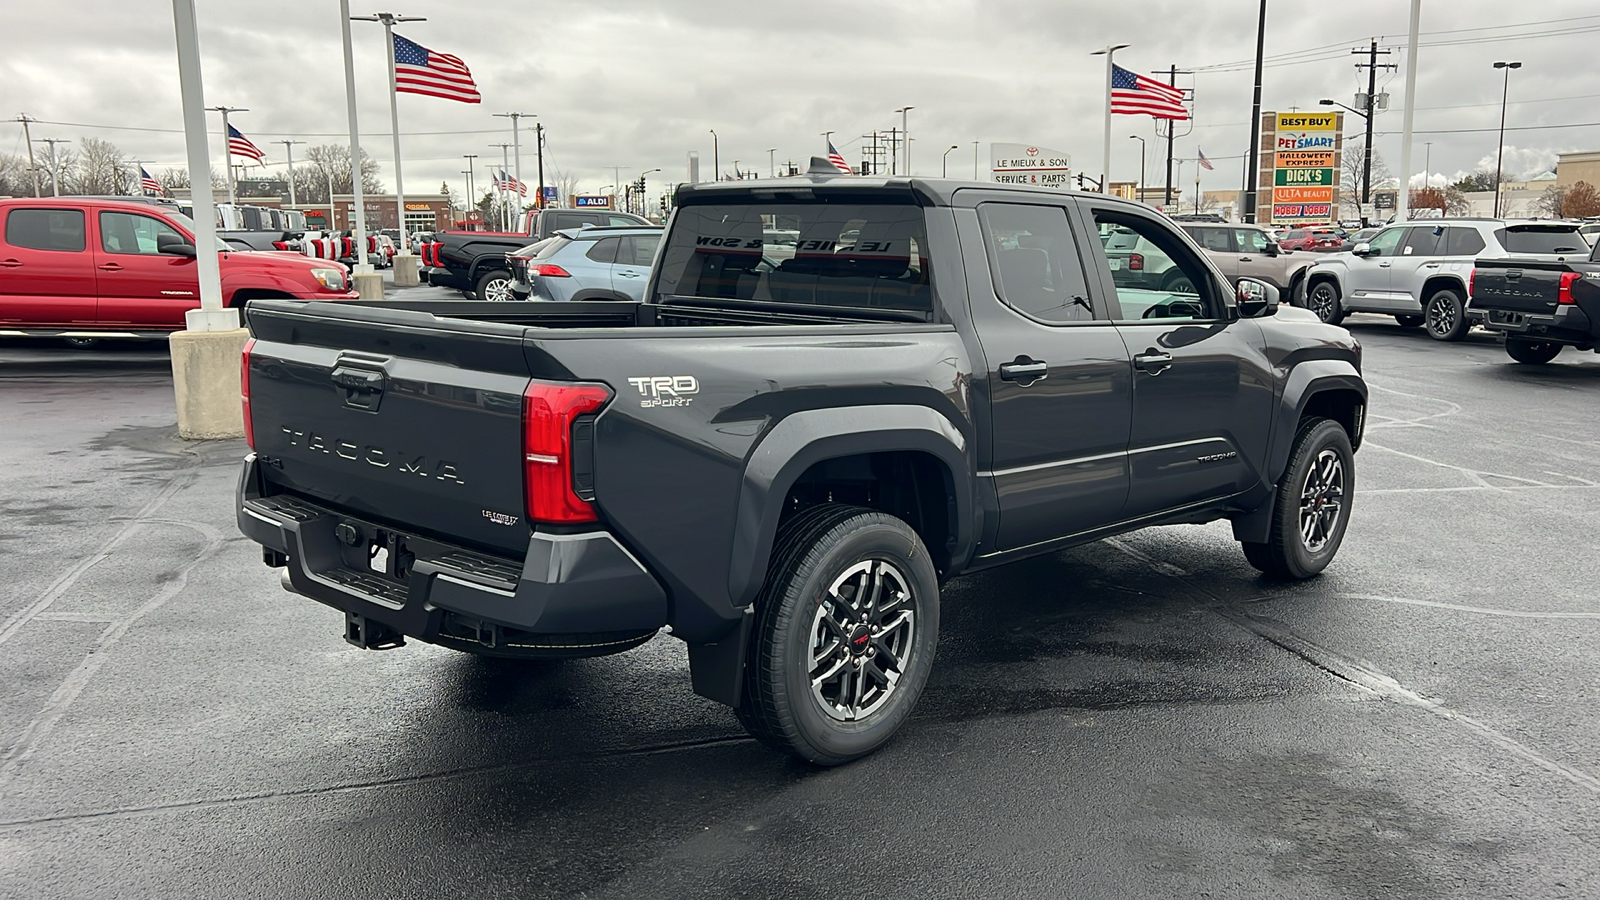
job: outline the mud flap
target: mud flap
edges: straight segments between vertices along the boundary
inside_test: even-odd
[[[753,624],[753,606],[746,609],[738,624],[716,642],[690,643],[688,647],[692,687],[696,694],[731,707],[737,707],[740,703],[747,648]]]

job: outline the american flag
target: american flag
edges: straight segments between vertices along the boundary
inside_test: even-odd
[[[527,186],[514,176],[508,175],[503,168],[499,174],[499,178],[496,183],[497,190],[514,191],[525,197],[527,193]]]
[[[828,161],[834,165],[842,174],[854,174],[851,168],[829,139],[828,144]]]
[[[145,192],[153,192],[158,195],[164,195],[164,189],[160,181],[152,177],[142,165],[140,167],[141,189]]]
[[[1214,166],[1212,164],[1205,156],[1202,150],[1197,148],[1198,156],[1198,162],[1201,167],[1209,171],[1214,170]]]
[[[469,70],[459,57],[432,51],[396,34],[394,40],[396,92],[409,92],[474,104],[481,103],[481,97]]]
[[[1155,118],[1185,120],[1190,117],[1188,111],[1183,105],[1184,96],[1181,90],[1114,65],[1110,101],[1112,114],[1149,115]]]
[[[255,159],[257,163],[264,164],[265,154],[236,128],[230,124],[228,128],[228,147],[230,155],[236,155]]]

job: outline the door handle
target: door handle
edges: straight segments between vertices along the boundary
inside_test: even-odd
[[[107,263],[98,266],[98,269],[105,271],[119,271],[123,268],[120,264],[112,263]]]
[[[1391,267],[1391,262],[1380,262],[1378,267]]]
[[[629,272],[626,271],[618,273],[620,277],[632,278],[636,278],[641,277],[640,273],[634,272]]]
[[[7,259],[0,262],[0,267],[11,268],[21,267],[23,263],[15,259]]]
[[[1424,264],[1423,268],[1435,269],[1440,267],[1440,263],[1430,263],[1428,264]]]
[[[1020,355],[1012,362],[1003,364],[998,368],[1001,380],[1017,382],[1020,386],[1027,387],[1037,380],[1043,380],[1048,377],[1048,363],[1041,361],[1036,361],[1025,355]]]
[[[1151,348],[1141,354],[1134,356],[1133,361],[1136,367],[1152,375],[1158,375],[1172,366],[1173,358],[1170,354]]]

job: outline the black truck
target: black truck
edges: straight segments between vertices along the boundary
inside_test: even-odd
[[[238,522],[290,590],[342,611],[346,639],[360,648],[390,648],[410,638],[489,656],[590,656],[629,650],[664,630],[687,643],[694,691],[732,706],[747,730],[773,747],[820,764],[838,764],[875,750],[905,721],[925,683],[938,641],[940,586],[948,578],[1152,525],[1229,520],[1250,564],[1276,578],[1315,576],[1334,558],[1348,521],[1367,398],[1358,343],[1249,278],[1233,286],[1183,232],[1146,207],[1106,196],[953,181],[822,175],[682,187],[644,301],[547,304],[256,301],[249,307],[244,389],[251,448],[239,482]],[[1128,227],[1149,239],[1189,275],[1186,292],[1135,289],[1109,266],[1102,237]],[[765,235],[796,234],[774,255]]]
[[[513,276],[507,256],[522,248],[555,235],[559,229],[618,226],[627,227],[650,226],[648,221],[635,215],[605,210],[535,209],[528,211],[525,222],[528,233],[440,232],[431,243],[423,245],[420,255],[425,280],[432,285],[460,290],[471,299],[501,302],[519,299],[512,291]]]
[[[1482,314],[1484,328],[1504,335],[1506,352],[1518,363],[1537,365],[1551,362],[1566,345],[1582,350],[1600,349],[1600,244],[1587,254],[1587,262],[1508,258],[1476,260],[1470,284],[1470,307]]]

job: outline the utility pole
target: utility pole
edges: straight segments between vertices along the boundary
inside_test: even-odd
[[[1361,218],[1363,226],[1370,224],[1363,212],[1371,200],[1371,167],[1373,154],[1372,145],[1376,104],[1376,73],[1379,68],[1390,69],[1397,69],[1396,65],[1388,63],[1380,65],[1377,61],[1378,55],[1388,55],[1391,51],[1387,50],[1379,51],[1376,40],[1372,39],[1368,50],[1354,49],[1350,52],[1354,55],[1367,54],[1369,62],[1356,64],[1356,69],[1367,68],[1369,75],[1368,90],[1366,94],[1365,113],[1366,123],[1363,153],[1363,177],[1361,202],[1363,214]]]
[[[1171,207],[1173,200],[1172,190],[1173,180],[1174,146],[1175,127],[1172,120],[1167,120],[1167,141],[1166,170],[1164,182],[1165,187],[1163,209]],[[1175,87],[1177,69],[1174,63],[1170,69],[1168,85]]]
[[[140,174],[143,164],[147,160],[137,159],[132,159],[128,161],[131,168],[129,173],[131,185],[129,189],[130,196],[142,197],[145,196],[142,180]]]
[[[1261,0],[1259,13],[1257,42],[1254,73],[1254,88],[1250,128],[1250,144],[1245,161],[1244,186],[1245,190],[1243,220],[1247,223],[1257,223],[1257,214],[1259,175],[1258,155],[1260,140],[1262,81],[1262,73],[1264,58],[1264,35],[1268,0]]]
[[[69,139],[41,138],[40,142],[48,144],[50,149],[49,160],[51,180],[52,196],[59,196],[59,189],[56,145],[60,143],[71,143]]]
[[[870,134],[860,136],[864,142],[870,141],[870,145],[863,142],[862,149],[863,163],[860,175],[867,175],[876,174],[879,168],[878,132]]]
[[[283,140],[274,142],[285,145],[286,149],[290,195],[290,206],[297,206],[296,192],[292,153],[292,146],[296,144],[301,144],[305,141]]]
[[[890,175],[897,175],[897,168],[898,152],[900,137],[900,132],[891,126],[888,139],[889,143],[888,153],[890,158]]]
[[[233,174],[229,114],[235,112],[250,111],[245,108],[230,108],[223,106],[209,108],[213,111],[221,113],[222,127],[222,137],[225,149],[225,163],[228,200],[231,206],[236,203],[234,178]],[[191,172],[191,195],[197,182],[197,176]],[[203,174],[205,183],[209,188],[209,171]]]
[[[36,121],[24,114],[19,114],[18,120],[22,125],[24,131],[25,143],[28,149],[29,169],[32,179],[34,198],[41,197],[37,167],[35,163],[29,126],[29,122]]]
[[[509,192],[512,196],[516,193],[514,189],[507,190],[504,175],[509,162],[507,156],[509,149],[513,144],[503,142],[496,144],[491,144],[490,147],[500,147],[502,151],[502,161],[501,178],[497,179],[501,193],[501,222],[503,230],[510,231],[510,209],[505,195]],[[520,186],[520,178],[517,182]]]
[[[538,194],[536,206],[542,210],[545,206],[545,185],[543,159],[544,134],[542,123],[536,123],[537,162],[538,176]]]
[[[493,114],[497,117],[510,118],[512,123],[515,166],[513,172],[518,188],[515,201],[516,205],[516,212],[520,215],[521,208],[520,199],[523,183],[521,178],[520,161],[520,131],[518,123],[522,116],[533,117],[533,114],[515,112],[505,113]],[[540,195],[542,198],[542,177],[540,183]]]

